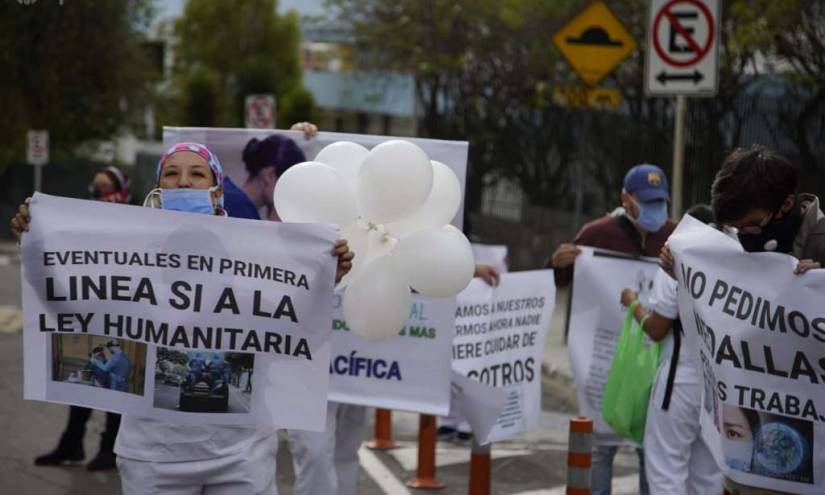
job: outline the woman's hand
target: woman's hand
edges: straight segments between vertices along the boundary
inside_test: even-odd
[[[479,263],[475,265],[475,269],[474,276],[480,278],[485,281],[489,285],[495,287],[500,283],[500,275],[497,269],[491,265]]]
[[[659,265],[669,276],[675,280],[676,276],[674,270],[674,259],[670,251],[669,247],[665,244],[662,248],[659,255]]]
[[[564,243],[559,246],[552,255],[551,262],[551,267],[557,269],[564,269],[574,264],[576,257],[582,252],[576,245],[569,243]]]
[[[317,135],[318,131],[318,127],[310,122],[299,122],[294,124],[290,128],[290,130],[297,131],[303,131],[305,139],[310,139]]]
[[[338,260],[335,284],[338,284],[341,280],[352,268],[352,261],[355,255],[352,251],[350,251],[346,240],[341,239],[341,240],[336,241],[334,249],[332,253]]]
[[[810,259],[805,259],[800,261],[794,271],[795,274],[800,275],[805,273],[810,270],[815,269],[821,269],[822,267],[821,263],[814,261]]]
[[[29,197],[19,206],[17,214],[12,219],[10,223],[12,233],[18,242],[21,240],[23,233],[28,231],[31,220],[29,205],[32,199]]]
[[[639,296],[638,292],[626,288],[622,290],[621,297],[621,304],[626,307],[633,303],[634,301],[638,300],[638,296]]]

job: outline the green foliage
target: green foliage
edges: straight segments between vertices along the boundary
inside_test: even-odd
[[[68,2],[42,1],[26,5],[13,1],[0,2],[0,66],[4,70],[0,82],[0,106],[4,114],[0,122],[0,174],[9,163],[25,161],[25,131],[30,128],[49,129],[52,156],[58,159],[72,151],[76,146],[90,140],[107,139],[140,117],[139,109],[148,94],[148,83],[153,75],[141,46],[142,34],[152,14],[149,2],[140,0],[101,2],[90,0],[75,0]]]
[[[176,87],[180,98],[180,114],[178,122],[163,122],[172,125],[225,126],[243,126],[245,96],[254,93],[271,93],[276,95],[279,107],[302,90],[300,58],[300,27],[298,18],[294,13],[278,16],[276,0],[217,1],[207,0],[188,0],[182,17],[175,24],[175,33],[179,41],[175,50]],[[312,101],[304,98],[302,105],[312,107]]]

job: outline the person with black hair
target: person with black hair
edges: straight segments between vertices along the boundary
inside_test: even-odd
[[[786,157],[762,145],[754,145],[749,148],[738,148],[728,155],[717,174],[711,188],[711,204],[716,222],[730,234],[736,236],[747,252],[775,252],[792,255],[800,260],[796,268],[798,274],[825,266],[825,214],[821,211],[819,198],[812,194],[797,193],[799,171]],[[672,275],[673,259],[665,245],[660,256],[661,265]]]
[[[655,275],[647,309],[639,301],[639,293],[627,288],[621,294],[622,305],[633,307],[633,316],[652,340],[663,343],[660,365],[651,392],[644,434],[645,470],[651,493],[696,495],[719,494],[722,489],[722,474],[701,434],[700,415],[701,396],[703,389],[701,366],[696,356],[681,350],[682,328],[679,323],[677,282],[662,270]],[[713,222],[712,210],[707,204],[697,204],[685,213],[709,225]]]
[[[815,195],[797,192],[799,171],[788,158],[764,146],[754,145],[748,148],[738,148],[728,155],[717,173],[711,188],[711,203],[716,223],[729,235],[737,237],[746,252],[775,252],[791,255],[799,260],[794,273],[803,274],[812,269],[819,269],[825,266],[825,215],[820,209],[820,200]],[[781,492],[745,486],[724,476],[723,485],[725,494],[752,495],[780,494]],[[674,260],[668,248],[664,246],[660,254],[660,265],[674,279]]]
[[[266,207],[266,217],[271,220],[280,220],[274,207],[273,192],[278,179],[293,165],[307,161],[303,152],[295,141],[284,135],[274,134],[262,139],[253,138],[246,145],[242,153],[242,158],[249,177],[240,188],[227,176],[223,180],[226,210],[229,216],[241,218],[260,219],[260,210]],[[303,131],[307,140],[317,135],[317,127],[306,121],[292,125],[291,130]]]

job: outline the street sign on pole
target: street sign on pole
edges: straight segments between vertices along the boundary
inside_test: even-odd
[[[255,94],[253,95],[248,95],[245,100],[245,122],[246,128],[271,129],[275,128],[276,108],[276,99],[274,95],[268,94]]]
[[[719,0],[651,0],[647,33],[647,45],[645,87],[647,94],[651,96],[714,96],[717,92],[718,78]]]
[[[631,35],[619,20],[601,0],[591,4],[559,30],[553,37],[554,42],[573,68],[586,84],[595,85],[606,76],[635,49],[636,44]]]
[[[49,135],[48,131],[42,130],[29,130],[27,133],[27,162],[34,167],[34,191],[42,191],[42,166],[48,163],[49,157]]]
[[[29,130],[27,134],[27,162],[31,165],[45,165],[49,159],[49,135],[48,131],[42,130]]]

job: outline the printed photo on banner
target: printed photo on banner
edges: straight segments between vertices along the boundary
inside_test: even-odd
[[[57,334],[51,338],[52,362],[52,381],[83,385],[143,396],[144,391],[147,345],[126,340],[91,335]]]
[[[249,413],[252,396],[252,374],[255,356],[250,353],[183,351],[158,346],[155,371],[154,407],[185,412],[230,413]]]
[[[802,483],[813,483],[813,467],[814,439],[812,422],[803,420],[765,413],[728,404],[723,404],[723,449],[727,465],[732,469],[742,472]]]
[[[180,142],[194,142],[203,143],[219,156],[228,180],[235,186],[242,189],[253,173],[259,173],[254,160],[248,158],[252,155],[261,154],[270,143],[264,143],[268,137],[275,135],[287,138],[291,143],[288,147],[281,142],[277,145],[279,157],[289,153],[289,159],[298,162],[315,160],[321,150],[330,144],[342,141],[349,141],[370,149],[383,142],[393,139],[402,139],[418,146],[427,154],[430,160],[441,162],[452,170],[459,179],[463,198],[467,173],[468,142],[464,141],[447,141],[406,137],[396,138],[389,136],[328,132],[324,129],[311,139],[306,139],[302,132],[265,129],[239,129],[184,127],[164,127],[163,134],[164,148]],[[265,204],[257,208],[261,219],[277,219],[273,204]],[[462,207],[451,223],[461,229],[463,221],[463,199]],[[272,190],[260,200],[265,203],[272,203]],[[281,169],[275,173],[284,173]]]

